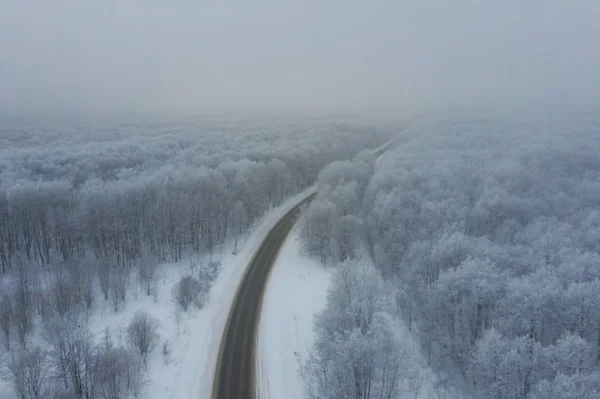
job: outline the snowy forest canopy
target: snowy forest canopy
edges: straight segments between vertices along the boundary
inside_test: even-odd
[[[393,130],[352,122],[325,121],[294,123],[243,121],[216,121],[203,123],[139,125],[71,126],[42,127],[0,126],[0,271],[6,272],[16,260],[45,264],[82,257],[92,251],[96,257],[111,258],[122,264],[136,260],[146,249],[160,260],[179,260],[185,251],[211,250],[226,237],[238,234],[265,211],[288,196],[312,184],[320,169],[332,160],[352,158],[359,150],[382,144]]]
[[[400,317],[418,334],[426,360],[438,372],[482,398],[598,398],[600,390],[600,120],[592,118],[528,120],[468,119],[450,118],[413,126],[405,135],[402,143],[376,160],[362,153],[351,161],[335,162],[325,167],[318,177],[319,194],[304,216],[301,232],[305,250],[328,264],[355,262],[366,256],[372,259],[392,290]],[[363,376],[376,374],[382,354],[374,352],[368,367],[364,363],[369,349],[356,343],[370,340],[356,340],[356,327],[346,325],[320,327],[320,331],[345,330],[362,365],[349,380],[350,386],[364,386]],[[316,348],[317,355],[328,356],[322,346]],[[335,309],[339,304],[329,303],[327,309]]]

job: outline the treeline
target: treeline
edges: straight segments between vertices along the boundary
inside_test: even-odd
[[[186,252],[211,251],[227,237],[238,234],[268,209],[311,184],[322,166],[334,159],[348,158],[361,149],[382,142],[387,134],[377,129],[341,125],[309,126],[286,126],[282,131],[271,129],[214,128],[206,132],[194,132],[193,127],[176,129],[169,135],[162,136],[152,131],[147,135],[143,129],[133,129],[138,135],[118,140],[110,134],[102,141],[103,130],[99,130],[94,143],[85,142],[75,133],[67,134],[63,141],[43,143],[44,133],[54,138],[54,132],[35,131],[37,146],[29,147],[27,137],[2,151],[2,173],[0,177],[0,272],[7,273],[19,258],[28,263],[46,265],[80,259],[92,253],[96,258],[110,258],[123,266],[139,259],[146,250],[160,261],[169,260],[178,261]],[[164,134],[164,128],[157,129]]]
[[[179,261],[186,252],[211,251],[227,237],[243,231],[266,210],[275,205],[291,194],[303,188],[307,183],[299,184],[281,160],[273,160],[263,164],[246,160],[227,163],[216,169],[201,167],[189,167],[185,169],[165,168],[159,172],[114,181],[88,180],[80,188],[74,188],[69,181],[40,181],[22,182],[5,190],[0,198],[0,257],[4,274],[10,270],[18,257],[29,263],[43,265],[80,259],[89,254],[102,259],[112,259],[120,265],[126,266],[142,256],[144,250],[149,251],[159,261]]]
[[[307,251],[332,265],[356,256],[348,248],[367,248],[383,276],[394,287],[397,304],[406,323],[418,332],[426,358],[433,367],[484,398],[596,398],[600,393],[600,190],[598,179],[600,175],[600,122],[593,120],[503,121],[473,120],[446,120],[419,127],[412,140],[392,150],[372,164],[360,159],[336,165],[344,170],[331,173],[332,167],[326,167],[318,179],[323,189],[306,214],[302,233]]]

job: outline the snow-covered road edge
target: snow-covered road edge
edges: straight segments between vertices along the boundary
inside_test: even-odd
[[[300,373],[300,365],[306,360],[313,343],[313,318],[325,306],[327,289],[332,273],[317,262],[301,254],[301,246],[297,225],[292,231],[283,246],[271,272],[265,293],[259,326],[256,361],[257,379],[256,386],[258,399],[300,399],[304,397],[304,385]]]
[[[257,223],[240,247],[238,255],[229,262],[224,262],[225,266],[219,275],[211,290],[210,300],[211,314],[209,322],[210,326],[207,330],[211,336],[205,337],[197,337],[204,342],[204,349],[201,353],[191,354],[197,356],[199,361],[193,368],[197,371],[198,378],[194,379],[190,385],[188,399],[204,399],[211,398],[216,365],[223,333],[236,292],[248,265],[255,252],[271,229],[281,217],[297,204],[316,190],[313,186],[302,192],[289,198],[281,205],[275,208],[266,215],[261,222]]]

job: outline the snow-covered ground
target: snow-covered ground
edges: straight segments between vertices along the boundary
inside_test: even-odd
[[[114,341],[121,342],[125,341],[125,330],[136,311],[144,310],[159,321],[160,342],[148,358],[148,368],[140,399],[208,399],[211,394],[215,367],[223,331],[237,287],[252,256],[268,232],[287,211],[308,195],[314,192],[314,187],[288,199],[285,203],[271,211],[255,224],[238,245],[238,255],[231,254],[232,245],[224,246],[221,253],[213,254],[213,259],[221,261],[222,268],[212,287],[207,304],[200,310],[192,307],[187,313],[179,310],[172,298],[171,292],[172,288],[182,275],[191,273],[190,266],[209,259],[195,259],[175,264],[165,264],[160,266],[156,295],[148,296],[138,288],[132,277],[132,285],[123,309],[117,312],[113,312],[111,303],[98,299],[89,319],[89,330],[100,340],[108,329]],[[0,370],[0,398],[12,398],[12,390],[8,385],[6,376]],[[162,353],[161,346],[164,341],[168,341],[170,348],[169,356],[165,359]],[[36,333],[32,338],[32,343],[43,345],[43,340]]]
[[[332,274],[316,261],[301,255],[300,250],[300,241],[295,228],[284,244],[271,273],[267,286],[262,309],[259,329],[257,365],[259,399],[303,399],[304,389],[298,366],[305,360],[313,341],[313,317],[325,306],[327,288]]]

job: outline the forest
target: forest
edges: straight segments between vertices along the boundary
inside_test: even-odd
[[[447,117],[412,126],[398,145],[376,160],[363,153],[351,160],[332,162],[317,176],[319,195],[304,215],[301,233],[305,252],[335,269],[336,280],[349,281],[345,286],[334,285],[329,293],[328,306],[317,318],[314,355],[307,366],[311,375],[309,390],[313,397],[396,398],[401,371],[389,373],[408,364],[390,356],[390,344],[397,353],[402,344],[386,338],[394,331],[394,324],[385,320],[399,318],[417,335],[423,355],[442,383],[455,385],[468,397],[503,399],[590,399],[600,397],[600,120],[581,115],[502,119],[497,117]],[[372,261],[378,272],[347,279],[358,263],[368,270]],[[339,315],[340,306],[352,310],[346,318]]]
[[[148,354],[158,346],[157,320],[144,311],[137,312],[123,332],[124,338],[119,341],[107,331],[102,337],[92,335],[85,324],[100,303],[108,303],[112,312],[121,312],[136,292],[155,297],[159,264],[179,262],[192,256],[226,250],[236,252],[238,238],[268,210],[313,184],[321,168],[332,161],[350,159],[361,150],[383,144],[393,132],[393,127],[346,120],[289,121],[221,118],[200,121],[143,123],[114,123],[67,125],[3,124],[0,128],[0,361],[6,365],[0,373],[18,398],[119,398],[139,395]],[[218,262],[209,262],[193,275],[184,276],[173,288],[173,302],[186,312],[191,305],[202,307],[219,268]],[[165,341],[160,348],[166,358],[170,349]]]

